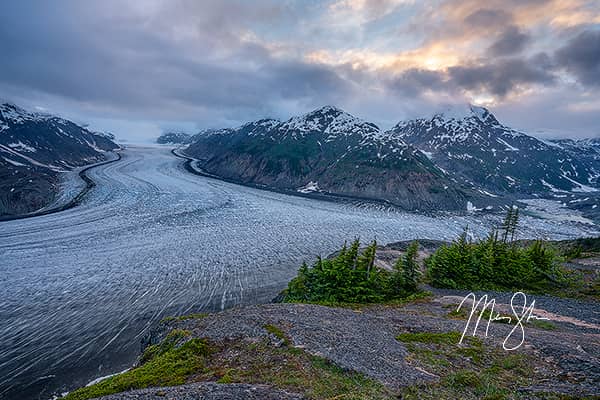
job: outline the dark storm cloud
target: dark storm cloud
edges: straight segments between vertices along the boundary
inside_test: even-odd
[[[493,94],[498,96],[503,97],[520,85],[541,84],[552,84],[555,78],[549,71],[539,68],[526,60],[513,58],[500,60],[496,62],[484,65],[466,66],[458,66],[449,68],[448,73],[450,80],[458,86],[467,89],[484,89]]]
[[[43,92],[84,102],[136,110],[159,111],[181,105],[214,109],[226,108],[261,109],[266,104],[289,100],[302,101],[313,97],[333,103],[348,93],[350,85],[330,68],[305,62],[300,59],[284,59],[275,57],[265,45],[244,37],[244,25],[250,19],[269,21],[283,14],[275,7],[249,7],[242,2],[206,3],[194,15],[198,16],[179,23],[184,17],[182,13],[198,8],[198,3],[177,2],[157,18],[125,13],[116,16],[97,3],[47,2],[15,4],[10,7],[11,18],[3,18],[0,34],[4,56],[0,66],[0,85],[28,91]],[[175,5],[183,3],[189,5],[180,9]],[[182,35],[177,30],[182,28],[186,30]]]
[[[536,84],[553,85],[555,77],[543,63],[548,62],[548,57],[542,54],[525,61],[519,58],[501,59],[488,64],[483,64],[456,66],[443,70],[437,71],[413,69],[407,70],[390,80],[390,86],[395,90],[406,95],[417,95],[427,90],[443,92],[452,92],[468,90],[484,91],[503,98],[521,85],[526,86]]]
[[[501,26],[505,26],[512,22],[512,15],[504,10],[496,9],[480,9],[468,15],[464,20],[466,24],[476,28],[485,28]]]
[[[522,32],[517,26],[510,26],[496,39],[488,49],[488,53],[493,56],[502,56],[518,54],[524,50],[531,38],[529,34]]]
[[[349,84],[331,70],[318,65],[308,64],[300,62],[285,62],[269,59],[258,68],[249,70],[229,68],[221,65],[213,66],[198,64],[186,65],[186,76],[176,80],[164,86],[160,92],[164,95],[181,101],[204,106],[217,108],[224,107],[259,108],[266,102],[300,99],[298,100],[319,98],[327,102],[336,102],[349,93]]]
[[[580,33],[575,37],[568,41],[566,45],[561,48],[556,52],[555,57],[557,64],[575,75],[583,85],[600,86],[600,31],[593,31],[589,30]]]
[[[500,104],[520,102],[528,88],[539,87],[538,96],[551,89],[556,98],[579,103],[565,110],[593,108],[595,103],[586,100],[592,89],[599,87],[599,31],[586,31],[565,43],[565,36],[588,29],[593,20],[572,0],[494,0],[442,0],[435,8],[426,3],[397,0],[315,2],[267,0],[248,1],[240,0],[107,0],[92,2],[73,0],[38,1],[24,0],[5,4],[0,9],[0,97],[24,101],[26,106],[40,106],[59,112],[74,110],[75,117],[139,122],[144,126],[164,121],[180,121],[201,127],[231,125],[266,116],[285,117],[328,103],[338,105],[367,119],[386,117],[400,108],[427,111],[437,101],[468,101],[492,97]],[[563,21],[590,21],[589,25],[569,25],[568,31],[546,22],[557,16]],[[584,90],[562,75],[585,84]],[[532,48],[547,53],[534,54]],[[411,29],[398,29],[398,24]]]
[[[438,71],[425,70],[421,69],[409,69],[391,79],[388,84],[394,90],[408,96],[417,96],[421,94],[425,91],[433,91],[444,90],[448,88],[449,83],[443,73]]]
[[[324,100],[330,100],[336,98],[342,98],[350,93],[350,87],[347,81],[343,80],[338,74],[331,69],[319,65],[294,62],[280,62],[273,65],[263,67],[262,74],[267,75],[269,83],[282,98],[287,98],[302,97],[311,98],[323,96]]]

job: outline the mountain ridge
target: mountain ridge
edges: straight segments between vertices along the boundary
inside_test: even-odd
[[[399,122],[389,132],[400,137],[426,154],[438,165],[469,184],[502,194],[520,194],[527,195],[577,191],[584,192],[596,192],[597,170],[592,162],[579,160],[574,152],[568,152],[557,145],[508,127],[499,122],[493,114],[483,107],[469,106],[473,112],[463,118],[446,117],[443,113],[439,113],[430,118],[420,118]]]
[[[466,192],[451,180],[424,155],[398,137],[383,131],[376,125],[353,116],[337,107],[325,106],[302,115],[283,121],[264,119],[247,123],[239,127],[207,132],[194,136],[194,140],[185,151],[187,155],[201,160],[201,167],[209,173],[242,183],[258,184],[273,188],[300,191],[316,190],[345,196],[383,200],[410,210],[437,209],[466,209],[468,201],[476,201],[478,197],[476,193]]]
[[[156,139],[156,143],[161,144],[168,144],[172,145],[177,144],[186,144],[190,142],[192,135],[184,132],[165,132]]]
[[[93,132],[66,119],[49,114],[28,111],[12,103],[1,103],[0,111],[0,215],[15,215],[28,213],[46,206],[51,203],[59,189],[61,174],[79,167],[106,160],[105,154],[120,147],[112,141],[110,134]]]

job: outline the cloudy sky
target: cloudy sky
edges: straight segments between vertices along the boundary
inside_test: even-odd
[[[164,130],[179,128],[193,133],[201,128],[231,126],[262,117],[285,118],[327,104],[333,104],[387,129],[401,119],[427,115],[445,105],[473,103],[489,107],[505,124],[545,136],[600,136],[600,0],[439,0],[223,1],[168,0],[36,1],[22,0],[4,3],[0,9],[0,98],[65,116],[99,129],[108,129],[132,141],[149,140]]]

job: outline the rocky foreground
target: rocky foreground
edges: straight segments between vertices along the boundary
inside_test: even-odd
[[[177,347],[181,348],[195,340],[202,340],[207,349],[198,367],[184,376],[178,386],[149,388],[110,395],[102,399],[277,399],[326,398],[494,398],[593,398],[600,395],[600,307],[599,303],[560,299],[551,304],[546,298],[537,301],[534,315],[550,318],[524,323],[524,344],[514,351],[505,351],[501,345],[515,325],[491,322],[487,338],[483,320],[475,338],[467,336],[462,344],[458,344],[469,314],[455,311],[464,293],[437,293],[405,304],[367,306],[351,308],[301,304],[271,304],[232,309],[220,313],[176,318],[165,322],[162,331],[150,340],[150,353],[177,334]],[[494,309],[501,315],[512,315],[509,304],[501,303]],[[520,340],[520,329],[507,342],[513,345]],[[141,360],[150,364],[147,349]]]

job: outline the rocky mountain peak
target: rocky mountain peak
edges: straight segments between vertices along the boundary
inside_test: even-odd
[[[0,123],[3,122],[10,125],[22,125],[30,122],[41,123],[49,123],[63,126],[76,123],[71,121],[49,113],[43,112],[26,110],[12,103],[7,102],[0,105]],[[86,125],[76,125],[81,129],[86,131],[92,134],[96,134],[96,132],[89,131]],[[0,124],[0,131],[2,130],[1,126],[7,126],[3,124]]]
[[[459,121],[471,119],[476,119],[482,122],[498,122],[489,110],[483,107],[470,104],[465,104],[463,105],[450,105],[435,113],[432,119],[454,120]]]
[[[241,126],[240,129],[247,130],[249,134],[257,133],[259,131],[267,131],[273,128],[281,123],[279,120],[270,118],[265,118],[254,121],[249,122]]]
[[[573,191],[588,192],[597,190],[592,185],[597,185],[596,175],[598,170],[593,167],[595,156],[591,150],[587,158],[581,157],[574,151],[567,151],[568,143],[553,143],[539,139],[503,125],[486,108],[469,105],[465,107],[453,107],[437,113],[431,118],[424,118],[401,122],[394,127],[391,132],[426,154],[437,164],[474,187],[480,187],[492,192],[518,192],[526,194],[550,192],[555,193]]]
[[[324,106],[303,115],[294,117],[282,124],[281,130],[289,132],[304,134],[310,132],[321,132],[327,134],[342,134],[347,136],[354,134],[372,135],[381,131],[375,124],[363,120],[350,114],[339,108],[332,106]]]
[[[392,132],[406,139],[415,135],[430,142],[430,144],[452,143],[469,141],[482,144],[499,135],[521,136],[522,133],[502,125],[489,110],[483,107],[468,104],[448,106],[428,117],[402,121],[392,128]]]
[[[2,103],[0,106],[0,115],[3,121],[8,122],[19,124],[28,121],[41,120],[45,120],[51,118],[52,116],[45,114],[34,112],[28,111],[14,104],[10,103]]]

